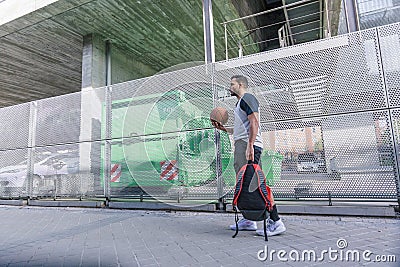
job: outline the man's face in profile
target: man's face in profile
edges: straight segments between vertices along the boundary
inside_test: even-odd
[[[231,96],[238,96],[238,93],[240,85],[236,80],[237,79],[233,78],[230,83],[230,89],[229,89]]]

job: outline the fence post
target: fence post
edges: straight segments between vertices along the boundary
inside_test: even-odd
[[[110,188],[111,166],[111,140],[112,128],[111,130],[112,122],[112,87],[107,85],[105,95],[105,133],[104,156],[104,167],[103,165],[104,170],[103,174],[104,184],[104,195],[108,201],[110,197]]]
[[[110,188],[111,168],[111,149],[112,127],[112,97],[111,64],[111,43],[108,39],[106,42],[106,80],[105,103],[105,138],[104,161],[104,194],[107,201],[109,201],[111,192]]]
[[[37,118],[37,101],[34,101],[30,102],[30,113],[29,126],[28,145],[27,166],[26,187],[27,197],[30,198],[33,196],[33,187],[34,161],[35,150],[36,140]]]
[[[394,124],[393,126],[393,121],[392,110],[389,110],[389,123],[391,131],[391,137],[393,145],[394,162],[394,166],[395,180],[397,192],[397,201],[400,208],[400,173],[399,164],[398,166],[399,160],[398,153],[399,153],[398,149],[398,145],[396,142]],[[396,137],[399,138],[399,137],[400,136]]]
[[[390,106],[389,92],[388,91],[387,82],[385,76],[385,66],[382,55],[381,42],[379,37],[380,35],[379,28],[375,28],[375,34],[376,32],[378,55],[379,59],[378,63],[381,67],[382,71],[382,78],[384,89],[385,95],[386,105],[388,109],[388,122],[391,133],[390,132],[392,146],[393,158],[393,166],[395,178],[395,182],[397,191],[397,200],[400,207],[400,177],[399,160],[399,156],[398,146],[396,142],[396,134],[393,123],[393,119],[392,110]],[[397,138],[400,138],[398,135]]]
[[[215,146],[216,150],[215,155],[215,164],[217,188],[217,196],[218,200],[217,209],[222,210],[224,209],[224,190],[223,185],[224,183],[222,173],[222,156],[221,143],[220,134],[219,130],[215,129],[214,128],[215,136]],[[218,97],[218,94],[217,87],[214,80],[215,74],[215,63],[211,63],[213,64],[210,64],[211,68],[211,79],[213,94],[213,108],[215,108]]]
[[[215,62],[215,58],[214,37],[213,19],[212,10],[212,0],[203,0],[203,25],[204,35],[205,57],[205,62],[206,64],[210,63]]]

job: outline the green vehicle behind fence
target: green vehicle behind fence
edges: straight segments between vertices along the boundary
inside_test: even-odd
[[[216,182],[216,161],[215,132],[209,120],[209,113],[212,108],[212,98],[206,103],[207,99],[197,99],[188,97],[183,91],[174,90],[163,94],[153,94],[115,101],[112,104],[112,121],[111,172],[110,183],[112,192],[121,194],[133,192],[137,192],[138,188],[146,192],[165,192],[173,186],[181,186],[185,187],[202,186]],[[235,176],[233,171],[231,142],[227,133],[220,133],[222,169],[225,184],[233,186],[235,182]],[[104,162],[104,154],[102,150],[102,162]]]

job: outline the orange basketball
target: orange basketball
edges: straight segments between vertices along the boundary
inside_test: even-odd
[[[218,122],[222,124],[223,124],[227,123],[228,119],[229,118],[227,109],[226,109],[222,107],[217,107],[213,109],[210,114],[210,120],[213,120]]]

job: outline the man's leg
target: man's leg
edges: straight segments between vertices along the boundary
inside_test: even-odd
[[[246,164],[247,164],[246,154],[247,144],[245,141],[241,140],[236,140],[234,146],[234,168],[236,175],[242,167]]]

